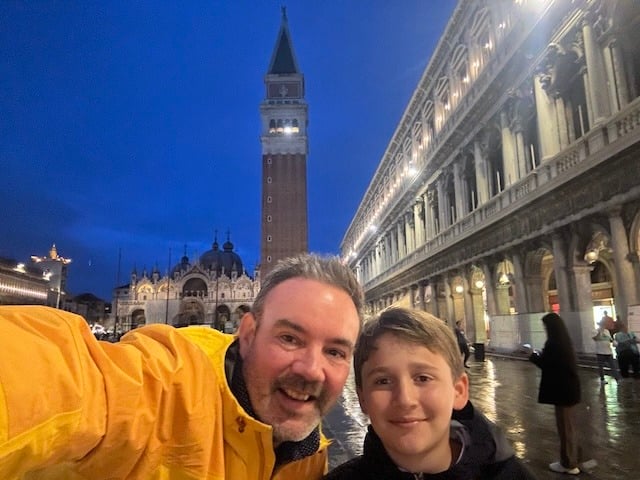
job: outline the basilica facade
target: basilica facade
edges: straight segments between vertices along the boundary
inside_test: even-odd
[[[125,331],[150,323],[164,323],[178,327],[190,325],[203,325],[229,332],[234,332],[243,313],[248,312],[260,287],[260,274],[258,269],[251,276],[245,271],[242,260],[229,239],[220,247],[216,238],[212,244],[212,248],[193,261],[185,254],[167,275],[162,275],[157,267],[139,272],[134,267],[128,284],[116,288],[113,308],[118,329]]]
[[[633,330],[640,331],[640,40],[640,3],[630,0],[463,0],[458,3],[394,133],[341,243],[341,253],[365,287],[369,315],[395,304],[425,309],[454,325],[460,319],[474,344],[496,350],[516,350],[525,342],[539,348],[546,337],[540,319],[545,312],[556,311],[565,319],[578,352],[593,352],[592,329],[604,310],[612,311]]]

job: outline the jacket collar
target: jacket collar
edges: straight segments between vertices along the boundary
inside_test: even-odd
[[[239,341],[236,339],[229,347],[225,356],[225,372],[231,391],[242,408],[253,418],[260,421],[252,407],[244,378],[242,374],[242,360],[239,350]],[[308,437],[298,442],[284,442],[275,449],[276,459],[276,466],[303,458],[315,454],[320,446],[320,434],[319,427],[316,427]]]

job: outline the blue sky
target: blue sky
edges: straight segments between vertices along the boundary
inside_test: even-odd
[[[7,0],[0,3],[0,256],[26,261],[32,254],[45,255],[53,242],[61,255],[71,258],[68,291],[73,294],[90,292],[109,300],[115,283],[125,284],[133,267],[167,271],[170,251],[174,265],[185,250],[192,260],[211,248],[215,229],[222,244],[227,232],[250,273],[259,260],[261,151],[259,105],[264,97],[264,78],[280,24],[280,5],[285,3],[296,57],[305,77],[309,117],[308,198],[310,250],[339,254],[339,245],[376,168],[457,2],[450,0],[347,0],[340,2],[297,0],[282,2],[257,0],[190,2],[22,2]]]

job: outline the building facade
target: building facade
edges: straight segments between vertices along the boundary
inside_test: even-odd
[[[62,309],[67,295],[66,291],[68,271],[68,266],[72,260],[59,255],[54,243],[46,256],[31,255],[31,262],[24,263],[9,259],[0,258],[0,304],[31,304],[46,305]]]
[[[265,98],[260,106],[261,123],[262,169],[261,244],[261,271],[265,276],[280,259],[308,251],[307,194],[306,165],[308,149],[307,129],[308,119],[308,108],[305,98],[304,77],[298,66],[287,22],[286,11],[283,6],[281,25],[265,79]]]
[[[171,271],[163,276],[156,265],[149,273],[145,268],[140,274],[135,267],[131,273],[129,284],[115,288],[112,308],[114,312],[117,329],[125,331],[150,323],[164,323],[178,327],[190,325],[206,325],[223,331],[234,332],[243,314],[249,310],[260,287],[260,274],[257,269],[252,278],[246,272],[241,258],[233,251],[234,247],[229,237],[220,250],[216,237],[211,249],[203,254],[193,263],[185,253],[176,265],[172,266]]]
[[[640,301],[640,3],[630,0],[461,0],[457,6],[413,94],[341,244],[341,252],[364,286],[370,315],[394,304],[423,308],[453,324],[461,319],[471,340],[497,350],[514,350],[526,342],[540,347],[545,338],[540,319],[544,312],[557,311],[566,321],[578,352],[594,352],[591,330],[604,309],[630,321],[632,330],[640,331],[640,319],[628,315]]]

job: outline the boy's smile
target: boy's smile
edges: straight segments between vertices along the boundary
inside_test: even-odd
[[[446,470],[452,462],[449,434],[452,410],[463,408],[468,399],[468,379],[465,373],[454,381],[451,369],[442,355],[434,352],[420,345],[402,340],[390,333],[385,333],[376,340],[376,348],[363,365],[362,376],[362,387],[357,391],[363,411],[369,415],[373,427],[391,457],[398,466],[413,472],[435,473]]]

